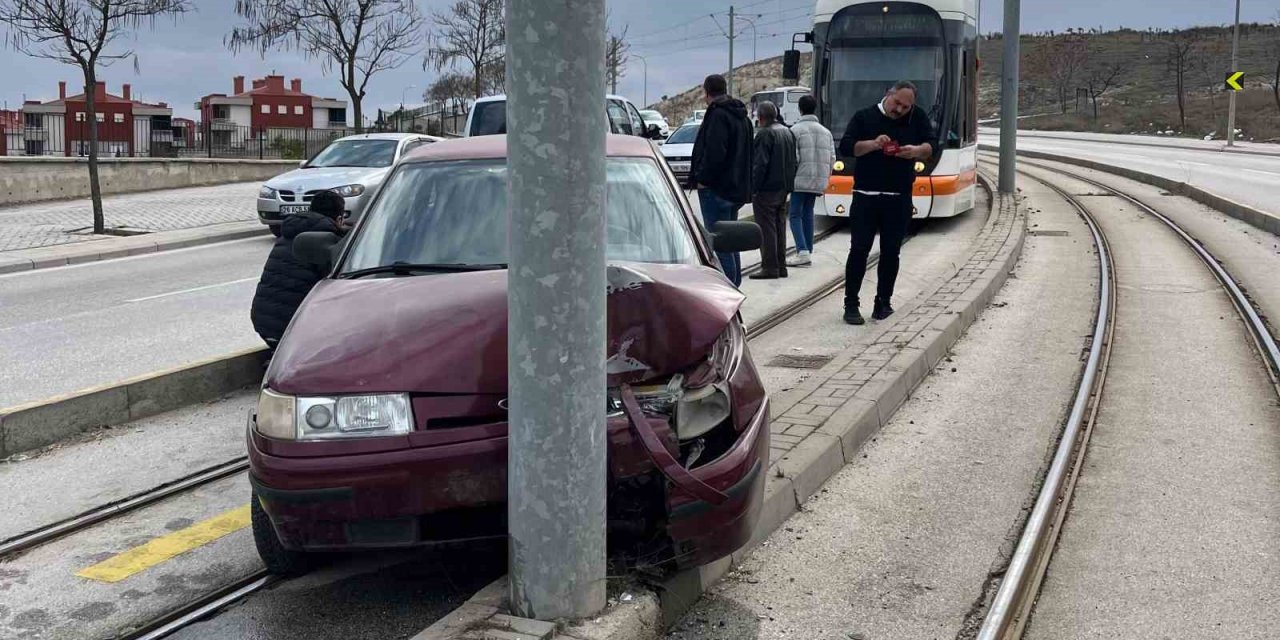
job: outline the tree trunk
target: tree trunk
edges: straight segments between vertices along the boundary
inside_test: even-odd
[[[362,99],[354,88],[354,84],[343,86],[347,91],[352,107],[352,111],[354,119],[353,123],[356,133],[364,133],[363,124]]]
[[[89,66],[84,68],[86,108],[85,118],[88,123],[89,133],[88,168],[93,216],[93,233],[102,235],[105,231],[105,222],[98,168],[98,131],[96,113],[96,74],[93,68]]]
[[[1178,70],[1176,81],[1177,98],[1180,120],[1180,128],[1185,131],[1186,127],[1184,88],[1184,82],[1182,72]]]
[[[1274,82],[1273,83],[1273,93],[1276,104],[1278,110],[1280,110],[1280,60],[1277,60]]]
[[[1098,96],[1091,93],[1090,95],[1093,109],[1093,117],[1095,124],[1098,119]]]

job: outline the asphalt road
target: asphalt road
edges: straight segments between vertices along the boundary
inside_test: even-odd
[[[0,367],[0,407],[38,400],[261,344],[249,321],[248,311],[256,283],[273,239],[267,236],[122,259],[0,276],[0,352],[6,355]]]
[[[1221,143],[1192,140],[1154,138],[1138,136],[1042,132],[1021,132],[1018,141],[1019,149],[1058,153],[1140,171],[1187,183],[1275,215],[1280,215],[1280,201],[1275,198],[1276,185],[1280,185],[1280,151],[1280,145],[1255,144],[1242,147],[1240,152],[1221,152]],[[985,130],[979,137],[982,143],[998,144],[998,136]]]

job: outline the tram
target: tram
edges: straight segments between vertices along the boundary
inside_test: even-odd
[[[799,79],[799,52],[793,48],[796,41],[809,42],[813,48],[813,86],[820,120],[839,142],[854,112],[880,101],[895,82],[910,79],[918,88],[916,108],[926,110],[936,129],[941,150],[928,161],[916,164],[917,177],[912,192],[915,218],[954,217],[975,207],[976,189],[978,58],[978,0],[936,0],[904,1],[817,0],[811,32],[796,35],[784,61],[784,78],[791,82]],[[814,208],[817,215],[848,217],[852,199],[854,157],[838,157],[826,192]]]

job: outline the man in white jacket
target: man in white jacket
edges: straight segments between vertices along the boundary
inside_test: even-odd
[[[796,140],[799,162],[789,209],[790,225],[797,249],[797,256],[788,262],[788,266],[803,267],[810,265],[813,248],[814,207],[816,198],[825,192],[832,170],[835,154],[833,136],[819,121],[815,114],[817,101],[809,94],[800,98],[799,107],[802,117],[790,128]]]

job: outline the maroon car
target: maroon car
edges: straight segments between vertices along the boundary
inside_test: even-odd
[[[301,570],[313,551],[428,544],[505,535],[507,478],[507,187],[504,136],[442,142],[424,147],[397,166],[346,243],[324,232],[304,234],[295,241],[295,254],[333,270],[310,294],[292,321],[271,364],[247,432],[255,541],[266,566],[277,573]],[[685,567],[721,558],[748,542],[761,506],[769,440],[767,395],[749,354],[739,310],[744,297],[716,268],[713,250],[744,251],[759,247],[759,231],[752,223],[722,223],[704,232],[672,174],[648,140],[612,135],[607,141],[608,381],[608,505],[609,553],[627,565]]]

